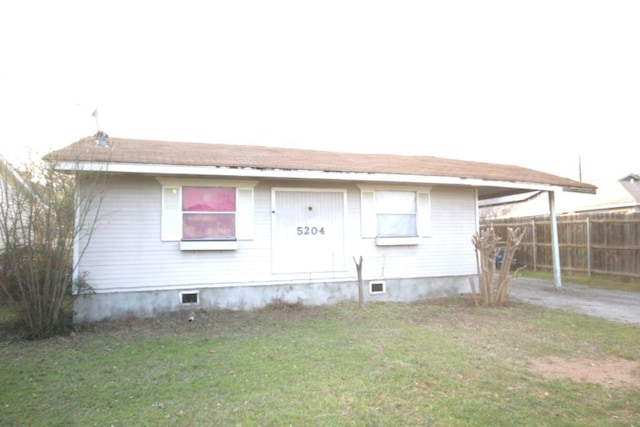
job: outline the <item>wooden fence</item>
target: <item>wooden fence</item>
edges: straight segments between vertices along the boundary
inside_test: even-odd
[[[640,277],[640,213],[612,214],[588,214],[558,216],[558,233],[561,269],[565,271],[591,275],[592,273],[619,276]],[[525,229],[525,234],[521,246],[516,253],[516,266],[525,266],[537,270],[552,269],[552,256],[550,222],[548,215],[537,217],[502,219],[486,219],[481,221],[481,230],[492,226],[497,234],[506,240],[507,227]]]

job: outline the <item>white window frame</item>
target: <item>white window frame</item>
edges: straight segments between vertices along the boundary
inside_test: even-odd
[[[361,192],[361,237],[375,239],[376,245],[381,246],[418,245],[423,241],[423,238],[431,236],[431,186],[406,186],[382,185],[378,186],[370,185],[358,185]],[[415,192],[416,196],[416,237],[383,237],[378,235],[376,200],[375,196],[377,191]]]
[[[162,186],[161,229],[161,241],[169,242],[174,241],[180,242],[180,249],[186,251],[213,250],[237,250],[239,240],[252,240],[254,236],[254,188],[259,181],[177,178],[155,177]],[[182,187],[217,187],[236,188],[236,208],[235,213],[236,231],[234,240],[183,240],[182,222]],[[168,194],[177,194],[177,198],[169,199]]]

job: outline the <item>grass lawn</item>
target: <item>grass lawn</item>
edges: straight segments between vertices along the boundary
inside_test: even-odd
[[[195,322],[187,322],[187,312],[151,319],[95,324],[71,336],[32,342],[6,341],[0,344],[0,425],[225,425],[353,425],[357,426],[430,425],[444,426],[491,425],[637,425],[640,418],[640,327],[514,303],[504,308],[474,308],[467,298],[458,297],[413,304],[371,304],[360,310],[356,303],[327,307],[280,307],[251,312],[220,311],[196,314]],[[611,360],[628,371],[622,382],[593,379],[590,373]],[[572,366],[583,362],[583,376],[571,380],[551,368],[567,361]],[[533,369],[541,363],[548,369]]]

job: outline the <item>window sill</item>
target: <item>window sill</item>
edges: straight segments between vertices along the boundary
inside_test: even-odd
[[[419,245],[421,240],[420,237],[399,237],[393,238],[385,237],[387,238],[379,237],[376,240],[376,246],[400,246]]]
[[[237,250],[238,246],[237,241],[186,241],[182,240],[184,241],[180,241],[180,250],[185,251],[222,251]]]

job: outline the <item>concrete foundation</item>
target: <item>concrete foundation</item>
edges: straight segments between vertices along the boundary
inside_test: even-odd
[[[132,317],[151,317],[163,313],[184,310],[211,310],[215,309],[250,310],[262,308],[276,300],[307,305],[330,305],[348,301],[358,301],[357,281],[347,282],[310,283],[298,284],[201,288],[196,287],[177,290],[163,290],[140,292],[102,293],[82,295],[77,298],[74,307],[74,321],[80,323],[122,319]],[[370,302],[409,302],[469,292],[468,276],[402,279],[384,279],[385,289],[383,293],[369,294],[369,281],[365,281],[365,301]],[[182,293],[197,293],[197,303],[183,303]]]

